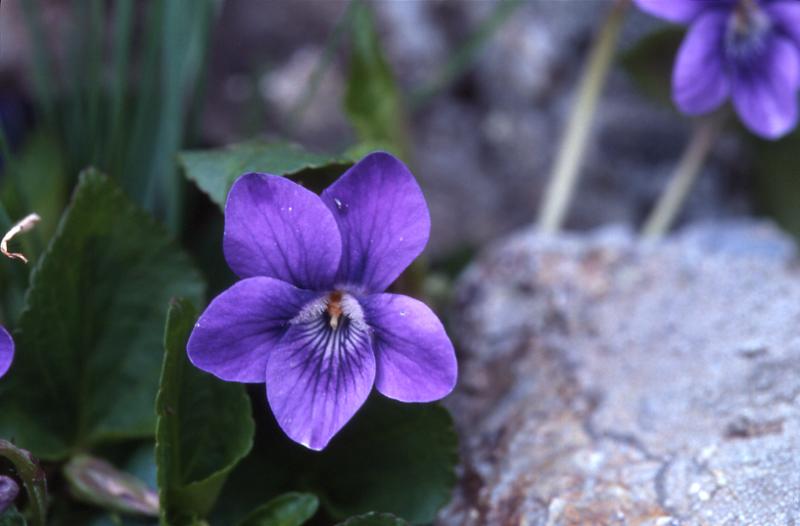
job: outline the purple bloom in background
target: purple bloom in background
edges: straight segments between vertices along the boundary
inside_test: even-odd
[[[797,93],[800,86],[800,0],[635,0],[641,9],[666,20],[691,25],[679,51],[673,74],[673,97],[680,110],[691,115],[710,113],[730,98],[739,116],[749,129],[762,137],[774,139],[783,136],[795,127],[798,119]]]
[[[8,476],[0,475],[0,513],[6,510],[16,499],[19,493],[19,488],[16,482]]]
[[[4,376],[10,367],[14,356],[14,343],[11,336],[4,327],[0,326],[0,377]]]
[[[454,349],[437,316],[419,300],[383,292],[422,251],[429,237],[430,218],[423,194],[411,173],[400,161],[386,153],[372,153],[350,169],[319,196],[285,178],[252,172],[237,179],[228,196],[225,213],[224,252],[228,264],[242,280],[215,298],[197,322],[186,347],[192,364],[226,381],[266,383],[268,401],[281,428],[290,438],[312,449],[322,450],[366,400],[374,384],[384,396],[405,402],[430,402],[446,396],[456,384],[457,369]]]

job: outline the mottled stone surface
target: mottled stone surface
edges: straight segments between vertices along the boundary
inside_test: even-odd
[[[800,270],[791,241],[767,225],[744,223],[736,225],[694,227],[663,243],[642,245],[624,230],[607,229],[582,236],[543,238],[528,230],[498,244],[468,270],[461,280],[453,329],[463,351],[461,384],[449,402],[463,437],[464,466],[454,500],[441,516],[440,524],[493,525],[794,525],[800,523]]]

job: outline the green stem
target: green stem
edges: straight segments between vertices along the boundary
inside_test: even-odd
[[[667,187],[648,218],[642,230],[643,237],[654,239],[660,238],[667,233],[679,213],[705,162],[720,128],[720,119],[713,115],[698,122]]]
[[[555,164],[546,189],[538,222],[541,232],[554,233],[560,230],[578,180],[579,172],[591,129],[591,126],[599,98],[606,81],[615,52],[617,42],[628,4],[628,0],[617,0],[611,10],[593,44],[579,86],[577,100],[571,112],[565,133],[562,137]]]

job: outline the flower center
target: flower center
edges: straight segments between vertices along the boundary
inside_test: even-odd
[[[769,17],[760,6],[758,0],[739,0],[735,6],[728,25],[725,40],[726,51],[731,58],[738,60],[746,59],[758,56],[763,49],[766,41],[766,36],[772,28],[772,23]]]
[[[329,323],[332,329],[338,329],[339,321],[344,312],[342,304],[343,294],[341,291],[333,291],[328,296],[327,309],[327,314],[329,317]]]
[[[365,327],[363,311],[355,297],[341,290],[335,290],[305,305],[300,312],[290,323],[322,322],[334,331],[345,325],[361,329]]]

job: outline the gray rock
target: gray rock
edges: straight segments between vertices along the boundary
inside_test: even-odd
[[[662,243],[640,243],[624,228],[605,229],[584,235],[543,237],[529,230],[497,244],[466,272],[460,283],[452,332],[462,345],[462,373],[458,390],[449,401],[463,438],[464,462],[456,497],[440,518],[440,524],[479,525],[788,525],[800,523],[800,272],[793,243],[769,225],[750,223],[695,226]]]

